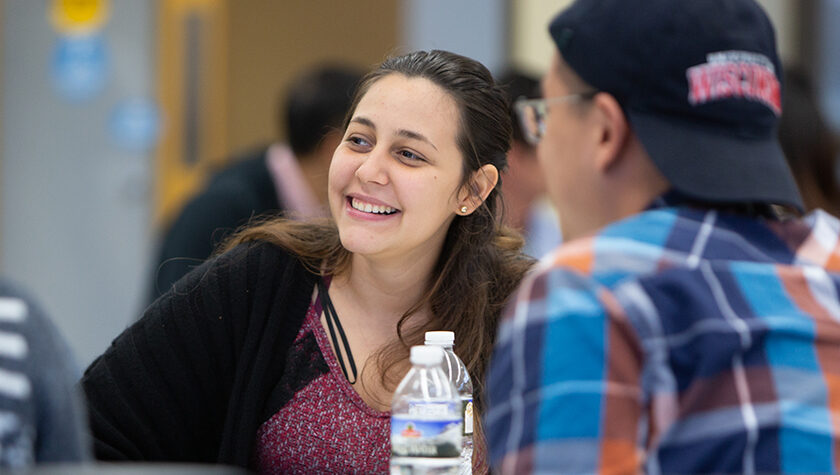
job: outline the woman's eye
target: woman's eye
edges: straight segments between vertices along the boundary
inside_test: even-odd
[[[361,137],[357,136],[352,136],[347,139],[347,141],[354,145],[364,147],[369,146],[370,144],[367,140]]]
[[[401,150],[399,153],[400,157],[406,159],[410,161],[420,161],[424,160],[422,157],[408,150]]]

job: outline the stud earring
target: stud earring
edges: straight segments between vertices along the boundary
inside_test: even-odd
[[[468,207],[466,206],[462,206],[460,209],[460,210],[462,214],[466,214],[468,211]]]

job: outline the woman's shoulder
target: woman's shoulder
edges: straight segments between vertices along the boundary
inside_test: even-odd
[[[314,282],[316,275],[307,268],[296,254],[276,244],[261,240],[255,240],[241,243],[216,256],[212,257],[186,275],[174,285],[176,293],[189,292],[208,286],[256,287],[264,282],[283,280],[292,285]]]
[[[264,240],[251,240],[239,244],[220,254],[214,257],[214,265],[229,265],[252,266],[264,261],[280,263],[284,262],[291,263],[299,263],[300,259],[295,253],[277,244]]]

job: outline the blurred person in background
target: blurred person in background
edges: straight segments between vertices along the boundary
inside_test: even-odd
[[[506,97],[485,67],[474,60],[444,51],[421,51],[388,59],[363,79],[353,101],[329,169],[328,198],[332,219],[297,221],[279,218],[243,230],[226,246],[226,250],[190,273],[160,298],[88,368],[81,382],[88,397],[97,458],[213,462],[250,467],[264,473],[386,473],[390,456],[389,407],[397,384],[409,369],[409,347],[423,343],[426,330],[454,330],[458,343],[455,349],[473,379],[477,415],[484,409],[483,382],[501,308],[533,261],[521,253],[522,239],[500,223],[498,173],[505,168],[512,127]],[[477,416],[473,462],[476,474],[486,472],[483,432]]]
[[[836,216],[840,216],[840,187],[838,181],[837,161],[840,150],[837,137],[828,126],[818,105],[811,79],[802,69],[793,67],[785,69],[784,84],[783,111],[779,127],[779,137],[782,148],[793,172],[802,195],[805,207],[809,211],[820,208]]]
[[[542,82],[543,99],[517,102],[547,176],[548,190],[561,218],[565,243],[526,278],[505,311],[488,376],[487,436],[492,467],[499,473],[831,473],[840,472],[840,299],[840,220],[819,210],[801,219],[802,201],[776,135],[782,108],[781,70],[772,23],[755,0],[578,0],[552,20],[549,30],[555,47],[552,63]]]
[[[555,248],[562,241],[556,213],[546,195],[545,175],[537,159],[536,148],[525,139],[513,108],[511,112],[513,128],[513,139],[508,156],[508,169],[501,175],[502,193],[504,198],[506,223],[523,234],[525,238],[524,253],[538,258]],[[505,90],[512,105],[519,98],[535,98],[541,96],[538,79],[512,68],[499,75],[498,82]]]
[[[327,173],[331,157],[341,137],[341,122],[350,104],[353,92],[362,74],[349,66],[323,65],[301,73],[290,86],[278,111],[285,121],[288,144],[276,143],[253,150],[241,156],[232,158],[229,165],[212,176],[205,188],[189,200],[163,236],[150,287],[150,302],[166,292],[176,281],[211,255],[214,249],[237,229],[256,217],[280,214],[295,219],[326,215],[326,197]]]
[[[32,297],[15,285],[4,279],[0,279],[0,471],[28,468],[35,464],[48,463],[78,463],[91,459],[90,439],[82,397],[76,384],[79,372],[69,347],[56,328]]]

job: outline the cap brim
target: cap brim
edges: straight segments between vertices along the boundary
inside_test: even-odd
[[[746,202],[791,205],[803,212],[804,208],[798,188],[777,139],[773,137],[757,139],[745,139],[700,127],[696,123],[685,124],[671,117],[666,118],[647,113],[628,111],[628,118],[635,132],[653,161],[675,189],[691,197],[712,202],[735,203]]]

